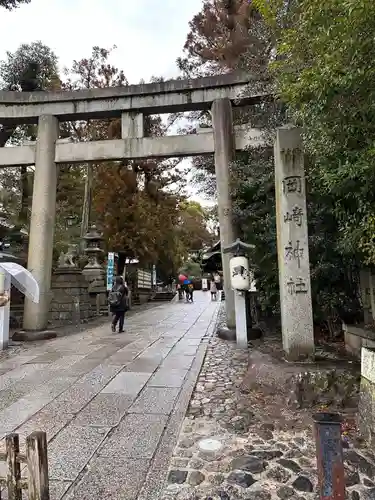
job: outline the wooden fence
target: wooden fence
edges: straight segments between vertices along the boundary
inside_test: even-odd
[[[5,451],[0,451],[0,461],[6,462],[7,470],[7,477],[0,477],[1,490],[5,487],[8,489],[8,500],[23,500],[22,490],[27,490],[26,497],[29,500],[49,500],[48,456],[47,455],[47,442],[46,433],[37,431],[26,437],[26,455],[20,453],[19,442],[19,435],[15,433],[7,435],[5,439],[6,448]],[[27,477],[21,479],[21,465],[26,463],[27,469]],[[1,491],[0,492],[0,500],[1,500]]]

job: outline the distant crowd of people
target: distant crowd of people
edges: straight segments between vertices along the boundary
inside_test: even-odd
[[[186,302],[193,302],[194,286],[192,283],[183,283],[177,285],[177,288],[179,300],[182,300],[185,296]]]
[[[222,288],[222,277],[217,273],[213,273],[210,278],[206,280],[208,287],[206,290],[209,289],[211,294],[211,300],[216,301],[220,296]],[[191,283],[180,283],[177,285],[178,297],[180,301],[185,297],[186,302],[193,302],[194,285]]]

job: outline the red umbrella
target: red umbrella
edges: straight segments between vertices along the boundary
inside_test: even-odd
[[[184,281],[188,279],[185,275],[181,274],[178,276],[179,281]]]

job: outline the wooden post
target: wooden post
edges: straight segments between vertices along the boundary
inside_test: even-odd
[[[246,306],[246,300],[244,292],[240,292],[236,290],[235,293],[235,307],[236,329],[236,335],[237,347],[244,349],[248,347],[247,331],[248,327],[247,323]]]
[[[48,467],[47,444],[46,432],[37,431],[26,437],[26,453],[28,469],[28,496],[29,500],[49,500],[49,488]]]
[[[18,434],[12,434],[6,436],[7,469],[7,480],[8,496],[9,500],[22,500],[22,490],[20,485],[21,473],[21,469],[20,464],[17,459],[18,459],[19,449],[19,438]]]

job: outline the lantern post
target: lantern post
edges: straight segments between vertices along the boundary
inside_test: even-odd
[[[249,290],[251,285],[251,274],[249,267],[249,261],[246,255],[256,248],[251,244],[247,244],[238,239],[234,243],[223,248],[223,253],[232,254],[229,265],[230,269],[231,286],[234,291],[235,299],[236,336],[237,346],[241,348],[247,348],[248,344],[248,331],[246,305],[246,294]]]

